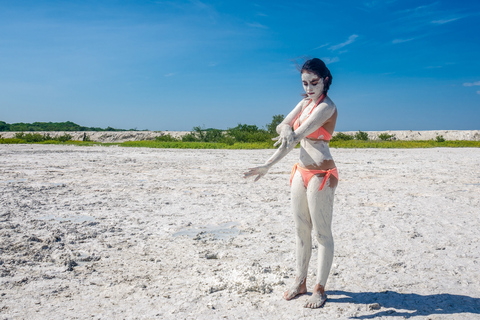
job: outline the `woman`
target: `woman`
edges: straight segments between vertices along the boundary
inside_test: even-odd
[[[299,142],[301,145],[299,162],[294,165],[290,181],[291,189],[292,208],[296,227],[296,277],[295,282],[291,288],[285,292],[284,299],[290,300],[297,296],[307,292],[306,281],[309,261],[311,254],[311,238],[312,226],[319,245],[318,250],[318,266],[316,283],[312,295],[304,306],[310,308],[319,308],[326,302],[325,285],[332,265],[334,245],[331,228],[334,194],[338,181],[338,173],[334,162],[329,150],[329,141],[335,129],[337,114],[336,106],[326,94],[332,81],[332,75],[322,60],[315,58],[305,62],[301,70],[301,78],[306,95],[288,115],[276,129],[279,136],[275,139],[280,146],[273,155],[264,165],[250,169],[245,173],[245,177],[256,176],[256,181],[266,174],[271,167],[291,151]]]

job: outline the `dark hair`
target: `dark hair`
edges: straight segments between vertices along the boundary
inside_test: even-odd
[[[312,58],[314,59],[307,60],[303,65],[301,69],[301,73],[306,72],[310,72],[315,74],[324,80],[324,92],[322,93],[327,93],[332,82],[332,76],[329,70],[323,61],[317,58]]]

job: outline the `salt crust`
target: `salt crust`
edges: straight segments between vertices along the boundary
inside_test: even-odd
[[[474,319],[480,317],[480,254],[478,238],[480,227],[480,148],[388,149],[331,149],[340,173],[334,209],[335,258],[327,289],[329,299],[322,309],[308,310],[302,307],[308,295],[288,302],[281,298],[294,277],[294,226],[289,207],[289,172],[298,157],[298,149],[292,152],[257,183],[241,178],[244,169],[261,164],[273,150],[194,150],[44,145],[0,145],[0,315],[6,319],[252,319],[353,319]],[[312,262],[307,282],[310,295],[316,266]]]

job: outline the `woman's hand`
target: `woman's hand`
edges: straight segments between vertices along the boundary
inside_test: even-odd
[[[292,130],[290,126],[283,124],[284,125],[280,124],[277,128],[279,132],[279,136],[271,139],[274,141],[278,141],[273,145],[276,146],[280,144],[280,148],[287,148],[292,144],[295,137],[295,133]]]
[[[246,172],[244,174],[244,178],[249,178],[247,177],[258,175],[255,179],[254,181],[256,182],[257,181],[267,173],[270,168],[270,166],[265,164],[266,165],[258,166],[260,167],[251,168]]]

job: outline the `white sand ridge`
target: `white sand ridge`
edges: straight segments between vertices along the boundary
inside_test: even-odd
[[[68,134],[72,136],[72,140],[82,141],[86,138],[92,141],[109,143],[119,143],[127,141],[155,140],[156,137],[167,135],[178,138],[190,133],[189,131],[92,131],[88,132],[80,131],[71,131],[67,132],[59,131],[52,131],[50,132],[35,132],[42,134],[48,134],[52,137],[62,136]],[[379,135],[384,134],[393,135],[395,140],[433,140],[438,137],[442,137],[446,140],[457,140],[480,141],[480,130],[432,130],[428,131],[396,130],[390,131],[366,131],[370,140],[379,140]],[[0,136],[4,138],[13,138],[17,132],[0,132]],[[359,131],[342,131],[346,134],[354,135]]]

